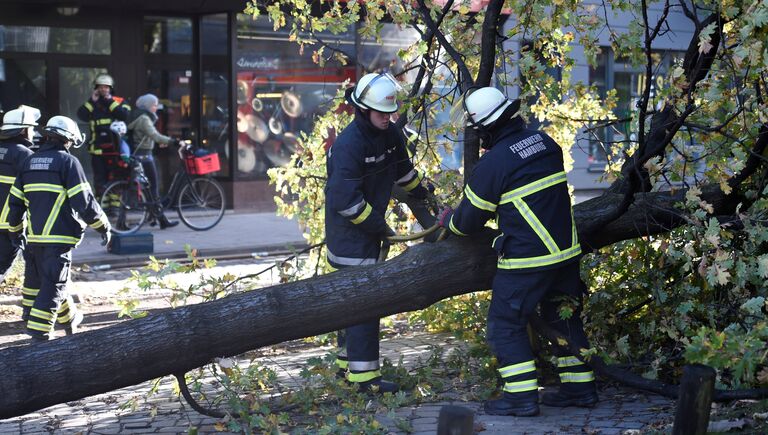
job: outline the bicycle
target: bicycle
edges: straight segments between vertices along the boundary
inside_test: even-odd
[[[160,198],[156,198],[140,161],[133,157],[129,157],[130,178],[126,180],[118,180],[108,184],[101,197],[101,205],[112,226],[112,231],[117,234],[132,234],[139,230],[151,217],[157,221],[164,208],[175,208],[181,221],[189,228],[199,231],[209,230],[218,224],[222,218],[225,210],[225,199],[223,189],[219,183],[208,176],[198,174],[194,162],[195,157],[192,144],[188,141],[181,141],[178,153],[183,164],[174,175],[167,193]]]

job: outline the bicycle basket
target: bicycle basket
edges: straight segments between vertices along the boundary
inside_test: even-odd
[[[220,163],[218,153],[212,153],[204,156],[187,155],[184,160],[186,167],[188,173],[192,175],[202,175],[219,171],[220,169]]]

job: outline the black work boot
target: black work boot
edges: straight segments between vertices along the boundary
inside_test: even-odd
[[[79,330],[79,326],[83,321],[84,317],[81,311],[77,311],[72,317],[71,321],[64,324],[65,334],[70,335],[76,334]]]
[[[596,390],[595,382],[589,382],[584,385],[577,386],[566,384],[561,386],[557,392],[544,393],[542,397],[542,404],[554,407],[581,407],[590,408],[595,406],[599,400]]]
[[[178,225],[180,221],[173,221],[169,220],[163,215],[162,214],[158,220],[161,231],[163,229],[174,227]]]
[[[493,415],[514,416],[534,416],[538,415],[540,411],[538,403],[538,391],[529,391],[531,392],[513,393],[504,392],[501,398],[494,400],[489,400],[484,403],[484,409],[485,413]]]
[[[373,380],[365,382],[359,383],[360,390],[375,394],[394,393],[398,392],[400,388],[398,384],[391,382],[382,380],[381,377]]]

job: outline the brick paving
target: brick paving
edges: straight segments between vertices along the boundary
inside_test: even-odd
[[[466,407],[475,413],[475,430],[482,434],[495,435],[554,433],[627,434],[642,433],[648,425],[674,416],[674,403],[668,399],[651,394],[615,388],[601,390],[601,402],[593,409],[542,407],[541,416],[531,418],[491,416],[483,414],[481,403],[456,400],[403,407],[395,411],[396,420],[384,415],[377,416],[377,420],[389,429],[389,434],[410,435],[435,434],[441,406],[452,405]],[[73,402],[58,405],[33,413],[0,422],[0,434],[143,434],[148,433],[187,434],[191,428],[196,428],[198,433],[228,433],[217,431],[219,420],[199,415],[174,394],[170,377],[162,381],[157,393],[144,401],[145,396],[152,386],[150,382]],[[415,333],[410,335],[382,341],[382,355],[396,362],[402,357],[406,367],[427,359],[435,346],[449,350],[457,346],[457,341],[446,335]],[[280,382],[287,386],[295,386],[301,379],[299,373],[309,358],[325,356],[330,348],[319,347],[260,359],[262,364],[277,371]],[[121,405],[129,402],[131,398],[138,398],[135,409],[121,409]]]

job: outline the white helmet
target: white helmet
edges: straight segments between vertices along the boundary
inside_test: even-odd
[[[71,119],[65,116],[59,116],[61,115],[50,118],[43,130],[46,134],[58,137],[68,142],[72,142],[73,146],[77,148],[83,144],[85,140],[85,135],[81,133],[77,124]]]
[[[499,90],[493,87],[481,87],[468,90],[463,99],[464,110],[467,117],[467,125],[475,128],[486,127],[494,123],[512,102]]]
[[[3,124],[0,130],[1,131],[20,129],[37,126],[37,122],[42,115],[38,109],[25,105],[21,105],[17,108],[6,112],[3,118]]]
[[[121,136],[125,135],[127,132],[127,127],[124,121],[116,120],[110,124],[110,129],[112,132]]]
[[[385,113],[393,113],[397,111],[397,94],[400,88],[395,79],[391,74],[385,73],[372,73],[366,75],[361,78],[351,92],[350,98],[353,104],[363,109],[370,109]]]
[[[114,86],[114,81],[112,77],[110,75],[106,74],[100,74],[95,78],[94,83],[94,88],[98,87],[100,85],[104,85],[108,86],[111,88],[115,87]]]

